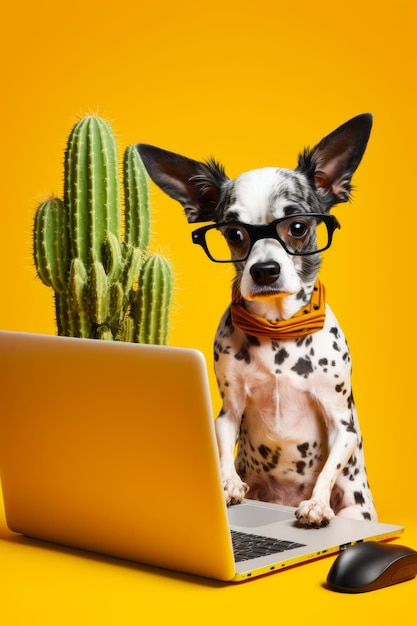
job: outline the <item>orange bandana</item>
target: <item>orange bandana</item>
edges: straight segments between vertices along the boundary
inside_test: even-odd
[[[239,328],[249,335],[255,336],[266,337],[274,339],[297,339],[319,331],[323,328],[325,320],[325,288],[318,279],[314,287],[311,299],[309,304],[301,309],[292,317],[286,320],[271,321],[250,313],[244,308],[243,299],[237,291],[233,290],[231,308],[233,325]]]

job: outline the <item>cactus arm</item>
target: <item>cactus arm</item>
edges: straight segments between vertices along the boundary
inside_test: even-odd
[[[145,263],[141,272],[136,300],[135,323],[135,341],[142,343],[158,344],[165,345],[168,340],[168,320],[173,290],[173,277],[171,264],[161,255],[152,255]]]
[[[86,152],[87,154],[87,130],[86,125],[79,122],[72,130],[68,140],[67,148],[65,153],[64,170],[64,202],[68,212],[68,229],[70,234],[71,250],[71,258],[80,258],[84,263],[88,262],[87,240],[85,234],[88,228],[87,195],[87,184],[88,174]]]
[[[110,284],[119,279],[123,271],[124,263],[121,245],[118,238],[112,233],[108,233],[108,236],[104,243],[103,250],[103,262],[108,278]]]
[[[79,313],[83,311],[85,299],[85,289],[88,277],[86,269],[83,263],[80,259],[73,259],[70,268],[69,283],[68,281],[70,302],[73,309]]]
[[[120,228],[120,206],[116,148],[114,139],[108,124],[99,118],[86,117],[75,126],[69,138],[65,159],[64,188],[64,196],[69,215],[69,227],[71,242],[71,253],[73,258],[79,258],[87,265],[93,262],[102,260],[102,247],[109,231],[118,237]]]
[[[105,324],[108,318],[108,314],[110,302],[110,292],[109,292],[107,276],[103,266],[100,262],[96,261],[92,265],[88,290],[88,301],[90,308],[90,314],[95,324],[100,325]]]
[[[95,236],[91,244],[96,251],[97,259],[101,259],[101,247],[106,238],[108,233],[112,233],[115,237],[120,237],[120,195],[116,144],[110,127],[106,121],[100,118],[89,117],[89,141],[91,158],[89,163],[90,173],[90,228],[95,230]],[[100,206],[104,210],[100,216]]]
[[[143,262],[143,251],[138,248],[134,248],[128,247],[126,251],[124,270],[122,280],[124,289],[126,294],[127,294],[133,289],[139,273],[141,269]]]
[[[119,324],[123,321],[119,318],[124,312],[125,299],[125,295],[122,284],[118,281],[112,284],[110,288],[110,320],[117,325],[121,325]]]
[[[124,184],[125,206],[125,244],[146,250],[150,241],[151,231],[149,197],[149,180],[143,163],[135,146],[131,145],[126,148],[123,160]]]
[[[88,277],[87,271],[83,263],[80,259],[73,259],[71,262],[68,284],[68,298],[67,302],[68,312],[67,319],[69,336],[84,337],[91,337],[93,332],[93,325],[89,314],[86,309],[86,305]]]
[[[64,206],[61,200],[53,197],[41,204],[38,208],[35,216],[34,229],[34,247],[33,249],[35,264],[38,276],[45,285],[52,287],[58,294],[66,290],[67,254],[65,234],[65,225]]]

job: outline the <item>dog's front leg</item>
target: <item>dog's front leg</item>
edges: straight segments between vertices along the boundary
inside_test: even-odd
[[[241,479],[236,470],[235,463],[235,449],[239,437],[242,419],[245,412],[246,398],[244,371],[241,361],[235,355],[240,353],[242,337],[234,331],[230,321],[230,308],[228,308],[220,321],[214,344],[214,366],[220,394],[223,400],[223,405],[215,424],[216,433],[219,451],[222,480],[225,497],[227,504],[236,504],[241,502],[249,488]]]
[[[297,509],[296,514],[297,519],[305,526],[324,526],[328,524],[335,515],[330,505],[330,498],[332,490],[339,475],[353,454],[358,444],[357,434],[339,429],[334,440],[331,444],[329,456],[317,480],[310,499],[301,502]]]
[[[241,416],[238,418],[236,413],[224,412],[222,411],[216,421],[216,432],[219,450],[223,487],[227,504],[235,504],[240,503],[249,489],[248,485],[241,480],[235,468],[234,452],[240,429]]]

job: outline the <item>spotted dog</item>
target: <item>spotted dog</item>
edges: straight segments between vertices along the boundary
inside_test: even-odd
[[[324,289],[318,280],[322,250],[330,245],[333,231],[340,226],[329,210],[336,204],[350,200],[352,176],[363,157],[372,126],[372,115],[362,114],[345,123],[323,139],[312,149],[307,149],[299,156],[297,169],[266,168],[249,171],[232,180],[227,177],[222,166],[213,160],[203,163],[145,144],[136,146],[153,181],[183,205],[189,222],[214,222],[193,232],[194,241],[202,246],[213,261],[233,262],[236,270],[231,304],[221,319],[215,339],[215,369],[223,404],[216,427],[225,497],[228,504],[238,503],[245,497],[295,506],[297,518],[302,525],[316,527],[328,524],[335,514],[353,518],[375,520],[376,515],[365,469],[363,447],[350,381],[351,361],[345,337],[332,311],[324,302]],[[227,259],[221,249],[222,241],[228,245]],[[324,228],[324,239],[319,239],[318,231]]]

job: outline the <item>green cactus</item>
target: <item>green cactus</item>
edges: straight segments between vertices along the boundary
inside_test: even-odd
[[[134,341],[139,343],[166,344],[168,321],[167,316],[171,295],[170,285],[172,281],[171,266],[163,256],[153,255],[144,263],[139,280],[139,287],[135,297],[134,332]]]
[[[76,123],[69,137],[65,154],[64,177],[64,201],[52,196],[37,208],[34,223],[33,252],[38,276],[43,283],[54,290],[58,335],[150,343],[166,344],[168,339],[169,317],[173,287],[173,275],[170,263],[159,255],[151,255],[148,250],[151,234],[149,195],[149,181],[144,166],[134,145],[127,147],[123,160],[124,217],[124,234],[121,240],[120,191],[116,144],[109,124],[101,118],[88,116]]]

